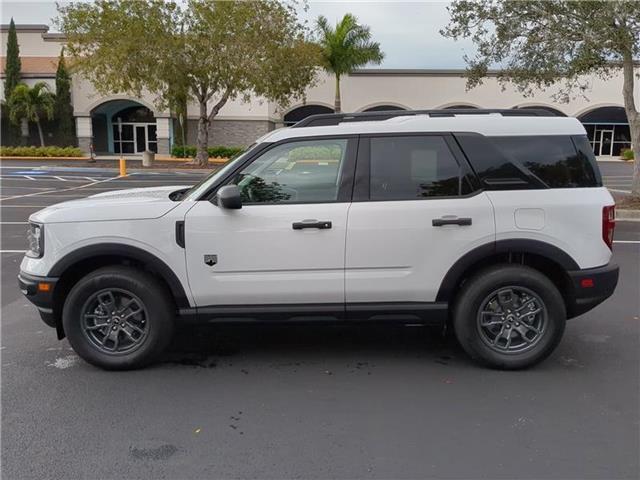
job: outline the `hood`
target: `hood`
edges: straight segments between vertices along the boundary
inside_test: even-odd
[[[50,206],[33,214],[29,220],[41,223],[86,222],[95,221],[150,219],[163,216],[179,204],[178,200],[173,202],[169,197],[172,192],[191,187],[189,186],[164,186],[160,187],[139,188],[106,192],[97,194],[81,199],[64,202]]]

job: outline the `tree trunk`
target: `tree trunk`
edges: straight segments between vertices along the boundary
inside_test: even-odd
[[[640,198],[640,115],[636,108],[634,96],[634,69],[632,53],[630,51],[623,56],[623,93],[625,109],[630,128],[632,148],[634,155],[634,161],[633,176],[631,192],[632,197]]]
[[[37,127],[39,135],[40,142],[40,146],[43,147],[45,146],[43,133],[39,119],[37,119],[36,122]]]
[[[335,81],[336,83],[335,88],[335,92],[334,109],[335,113],[340,113],[341,111],[341,102],[340,81],[340,77],[337,73],[335,76]]]
[[[38,134],[40,137],[40,146],[43,147],[44,147],[44,136],[42,133],[42,125],[40,125],[40,120],[36,120],[36,125],[38,128]]]
[[[26,118],[21,119],[20,128],[21,138],[20,143],[22,146],[26,146],[28,142],[29,134],[29,124]]]
[[[199,102],[199,108],[200,106],[199,114],[197,138],[197,150],[196,161],[200,166],[208,166],[208,141],[209,117],[207,111],[207,100],[200,99]]]

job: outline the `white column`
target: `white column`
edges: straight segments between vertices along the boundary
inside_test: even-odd
[[[163,155],[170,155],[170,124],[171,118],[167,117],[156,117],[156,132],[157,138],[158,154]]]
[[[78,146],[85,154],[89,155],[90,153],[91,145],[93,141],[92,126],[91,116],[77,116],[76,119],[76,131],[78,142]]]

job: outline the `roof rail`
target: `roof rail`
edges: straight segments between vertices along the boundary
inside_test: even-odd
[[[471,108],[467,109],[449,109],[427,110],[398,110],[352,113],[322,114],[312,115],[294,124],[291,128],[323,126],[330,126],[345,122],[381,121],[396,117],[404,116],[427,115],[431,117],[450,117],[463,114],[468,115],[499,114],[503,116],[530,116],[551,117],[556,116],[552,112],[542,109],[476,109]]]

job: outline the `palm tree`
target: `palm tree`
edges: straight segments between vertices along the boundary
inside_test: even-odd
[[[36,123],[38,130],[40,140],[40,144],[44,147],[44,137],[41,125],[41,120],[46,119],[50,120],[53,118],[55,102],[55,96],[51,93],[47,84],[43,82],[38,82],[31,88],[23,83],[19,83],[14,89],[9,98],[8,103],[9,116],[11,121],[16,124],[20,124],[21,121],[32,122]]]
[[[365,25],[359,25],[355,16],[351,14],[346,14],[334,28],[330,25],[326,17],[320,16],[317,20],[317,29],[320,34],[319,44],[322,50],[322,66],[328,72],[334,74],[336,83],[335,92],[335,113],[341,112],[340,77],[354,69],[365,65],[369,63],[380,64],[384,57],[384,53],[380,49],[379,43],[371,41],[371,35],[370,28]]]

